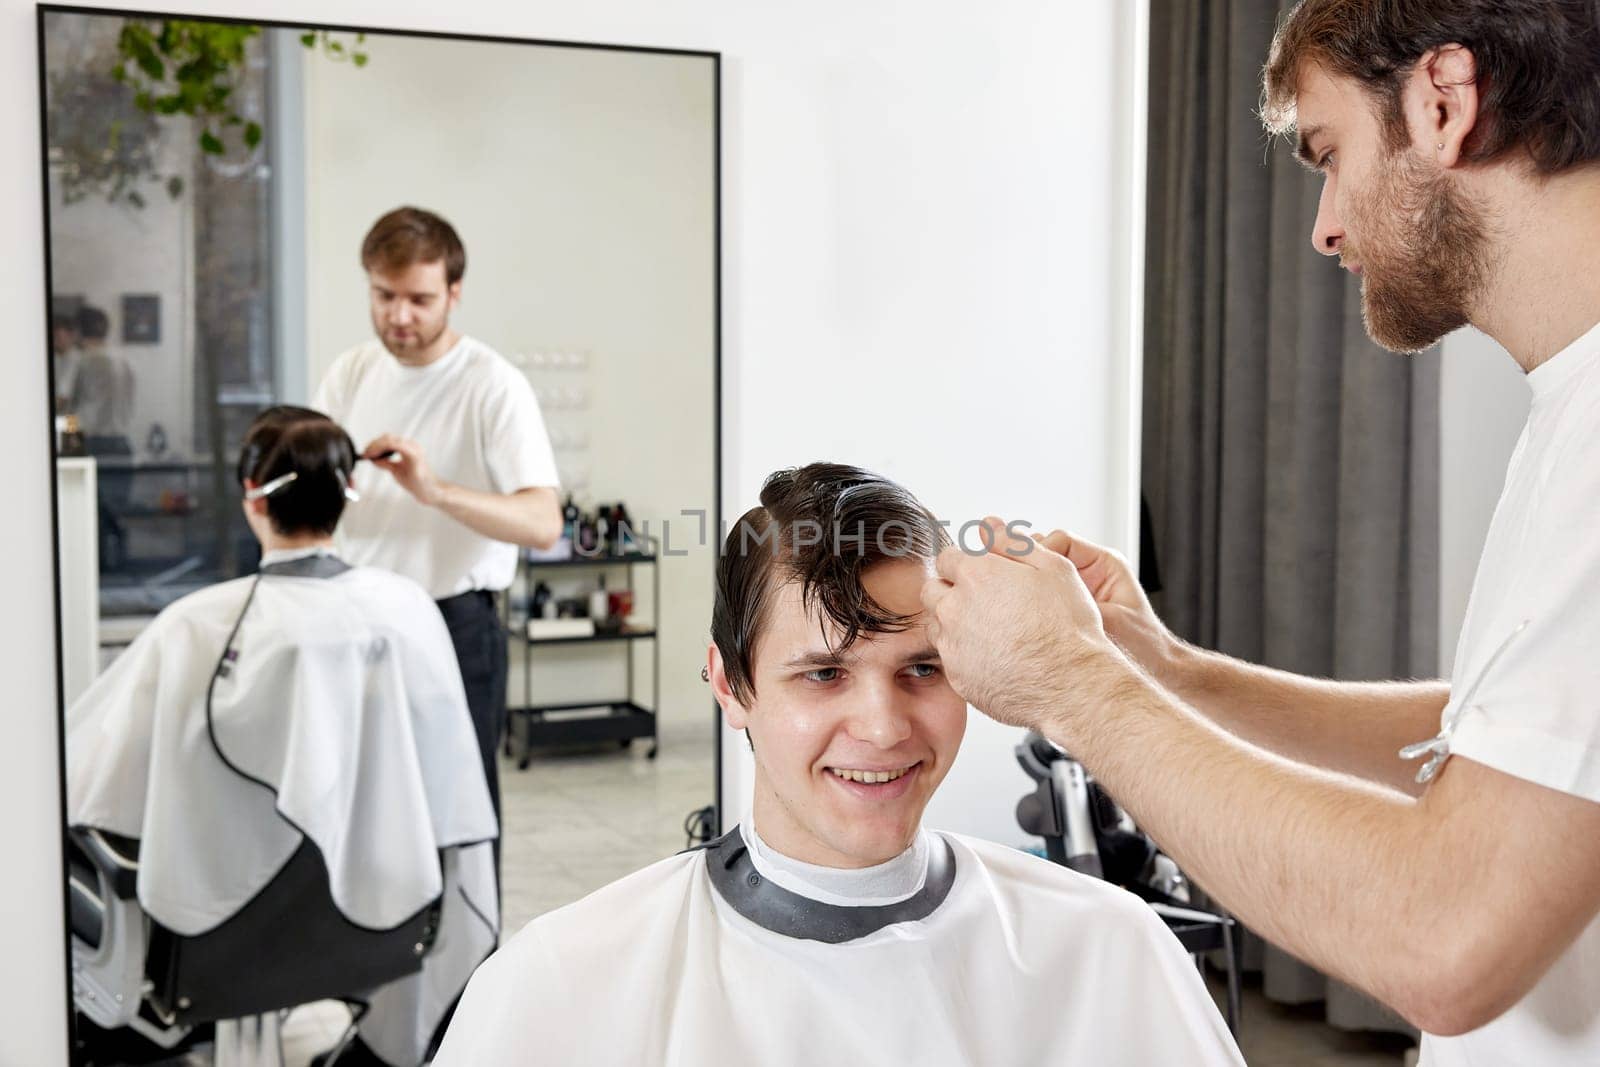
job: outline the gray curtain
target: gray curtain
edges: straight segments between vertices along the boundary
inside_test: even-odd
[[[1360,679],[1436,676],[1438,660],[1438,356],[1398,357],[1376,348],[1362,330],[1358,283],[1310,247],[1320,181],[1300,169],[1284,146],[1270,146],[1258,120],[1259,76],[1278,17],[1291,5],[1274,0],[1152,0],[1151,29],[1143,477],[1162,588],[1155,601],[1169,625],[1188,640],[1248,660],[1317,676]],[[1260,955],[1267,996],[1294,1002],[1328,999],[1330,1020],[1347,1027],[1400,1028],[1397,1019],[1268,946]]]

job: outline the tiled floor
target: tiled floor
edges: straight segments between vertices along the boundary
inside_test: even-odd
[[[1413,1040],[1400,1034],[1348,1032],[1327,1025],[1322,1019],[1322,1003],[1291,1007],[1269,1001],[1262,995],[1259,975],[1245,979],[1241,1010],[1239,1044],[1249,1067],[1401,1067],[1406,1061],[1406,1050],[1413,1046]],[[1224,996],[1222,983],[1217,976],[1208,976],[1208,983],[1220,1006]]]
[[[612,746],[580,751],[537,753],[527,772],[518,772],[514,763],[503,761],[501,771],[504,837],[502,864],[503,931],[507,937],[535,916],[572,901],[651,862],[672,855],[685,847],[684,821],[690,812],[713,803],[712,733],[709,721],[701,728],[664,726],[658,758],[647,760],[645,742],[636,742],[626,754]]]
[[[643,743],[624,754],[613,747],[574,752],[537,754],[526,773],[507,761],[501,764],[504,815],[503,898],[505,937],[545,910],[556,908],[652,861],[672,854],[684,847],[684,816],[712,801],[711,730],[671,729],[664,733],[658,760],[647,760]],[[1394,1035],[1344,1033],[1319,1021],[1320,1006],[1286,1008],[1263,999],[1258,981],[1246,983],[1240,1044],[1251,1067],[1401,1067],[1409,1041]],[[325,1003],[295,1010],[283,1027],[286,1067],[301,1067],[336,1040],[348,1017],[341,1006]],[[184,1062],[197,1065],[208,1061],[198,1057]]]

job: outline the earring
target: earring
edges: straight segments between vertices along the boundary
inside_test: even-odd
[[[1437,149],[1441,151],[1443,150],[1445,146],[1443,142],[1437,144]]]
[[[709,682],[709,669],[707,666],[703,666],[700,673],[703,682]]]

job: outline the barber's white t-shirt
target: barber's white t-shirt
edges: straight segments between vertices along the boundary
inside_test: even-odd
[[[337,358],[319,387],[312,405],[342,424],[360,450],[381,434],[393,433],[418,443],[437,478],[473,489],[506,494],[529,488],[559,486],[557,469],[537,400],[526,377],[490,347],[465,335],[443,356],[423,368],[403,365],[374,338]],[[413,579],[437,600],[473,590],[507,589],[516,574],[516,547],[482,536],[440,510],[422,506],[386,471],[365,461],[356,465],[354,484],[362,499],[346,508],[335,538],[340,557],[353,565],[383,568]]]
[[[1600,329],[1599,325],[1526,376],[1534,397],[1528,420],[1511,460],[1477,572],[1456,655],[1450,706],[1467,701],[1450,741],[1450,752],[1531,782],[1600,803]],[[1424,1037],[1423,1067],[1481,1067],[1504,1064],[1537,1064],[1547,1067],[1600,1064],[1600,920],[1591,923],[1522,1001],[1489,1025],[1455,1038]],[[1559,878],[1567,868],[1553,855],[1547,869],[1527,871],[1528,878]],[[1515,834],[1517,827],[1484,827],[1485,834]]]

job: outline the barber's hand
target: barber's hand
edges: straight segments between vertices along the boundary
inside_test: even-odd
[[[1165,625],[1156,613],[1127,560],[1121,553],[1056,529],[1048,535],[1035,535],[1035,540],[1046,548],[1067,558],[1076,568],[1100,610],[1104,629],[1121,649],[1159,680],[1169,680],[1185,645]]]
[[[393,434],[385,434],[373,440],[363,449],[362,456],[392,474],[398,483],[421,504],[428,507],[436,507],[442,496],[443,483],[434,475],[419,444]]]
[[[958,545],[945,550],[937,560],[938,575],[923,586],[922,598],[944,669],[956,691],[975,706],[1000,722],[1043,730],[1068,746],[1077,732],[1133,669],[1103,630],[1099,607],[1073,564],[1062,555],[1009,533],[999,519],[989,518],[989,553],[971,556]]]

